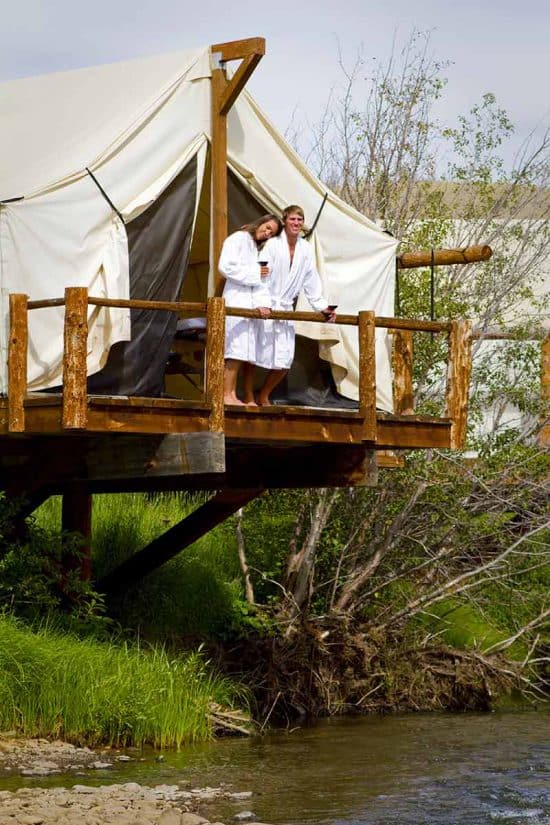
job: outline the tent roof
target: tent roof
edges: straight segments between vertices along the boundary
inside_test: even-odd
[[[0,356],[5,371],[7,340],[7,294],[24,291],[33,298],[58,297],[66,286],[86,286],[94,296],[128,297],[128,253],[125,229],[88,174],[90,168],[126,222],[144,211],[194,156],[200,157],[197,175],[202,177],[205,150],[211,134],[210,48],[204,47],[195,50],[20,80],[0,85],[0,201],[21,197],[25,199],[0,206],[0,271],[3,324],[0,328]],[[393,315],[394,259],[397,242],[331,192],[312,240],[318,268],[329,292],[336,295],[342,313],[372,308],[379,315]],[[269,209],[281,210],[287,203],[300,203],[312,221],[326,189],[296,154],[249,95],[243,91],[228,115],[228,163],[252,195]],[[61,316],[47,311],[32,316],[29,376],[33,389],[60,382],[62,349]],[[356,330],[348,327],[328,329],[323,324],[302,326],[299,331],[320,341],[322,356],[330,361],[341,393],[357,397],[358,369]],[[130,336],[129,317],[119,310],[90,318],[88,374],[99,370],[112,343]],[[380,407],[391,409],[391,383],[388,351],[382,334],[377,353],[377,382]],[[0,390],[6,379],[0,373]]]

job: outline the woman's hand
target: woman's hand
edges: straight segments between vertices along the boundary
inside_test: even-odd
[[[257,310],[259,314],[260,317],[264,319],[269,318],[271,314],[271,308],[267,307],[258,307]]]

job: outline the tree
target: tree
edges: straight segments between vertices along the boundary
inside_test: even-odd
[[[477,342],[472,399],[473,422],[493,405],[492,431],[470,435],[479,457],[474,465],[462,456],[435,451],[410,455],[403,470],[387,472],[377,490],[309,491],[302,497],[279,583],[284,596],[279,601],[279,617],[284,619],[287,637],[322,623],[353,628],[354,638],[387,640],[407,633],[414,651],[433,650],[433,634],[453,639],[453,615],[459,616],[474,662],[486,672],[514,673],[520,682],[531,667],[542,663],[543,631],[548,624],[547,590],[550,535],[547,455],[533,443],[534,424],[540,414],[538,346],[528,340],[544,309],[545,295],[537,296],[550,250],[550,132],[524,142],[509,170],[502,161],[501,148],[513,135],[513,124],[489,93],[453,126],[440,126],[432,112],[445,87],[445,62],[431,57],[429,36],[415,31],[400,52],[395,46],[387,63],[375,63],[366,92],[360,79],[366,64],[361,54],[350,70],[339,60],[344,82],[342,91],[332,93],[320,123],[313,129],[306,153],[323,179],[347,201],[400,238],[404,249],[491,243],[494,257],[486,264],[437,270],[436,318],[473,317],[481,333],[507,323],[526,338],[491,352]],[[415,408],[437,410],[444,376],[444,342],[424,336],[415,341]],[[401,304],[405,317],[423,317],[428,311],[429,271],[415,269],[404,279]],[[512,401],[526,415],[520,427],[501,429],[503,408]],[[524,666],[504,664],[497,654],[506,651]]]

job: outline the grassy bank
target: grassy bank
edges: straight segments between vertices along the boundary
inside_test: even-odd
[[[236,690],[228,680],[213,674],[199,653],[173,657],[160,647],[142,648],[137,645],[119,644],[77,639],[71,635],[46,628],[32,630],[10,617],[0,617],[0,729],[18,731],[27,736],[57,737],[77,743],[139,746],[146,743],[161,747],[179,747],[184,743],[208,738],[212,732],[208,709],[213,701],[226,706],[235,698]]]

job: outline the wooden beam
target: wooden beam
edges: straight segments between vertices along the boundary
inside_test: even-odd
[[[542,343],[541,352],[541,387],[542,409],[542,426],[537,439],[541,447],[550,447],[550,335],[548,335]]]
[[[377,435],[376,406],[376,365],[375,342],[375,313],[371,311],[360,311],[358,316],[359,322],[358,328],[359,344],[359,411],[363,421],[363,440],[375,442]]]
[[[256,53],[248,56],[244,59],[222,93],[219,103],[220,114],[227,115],[240,93],[243,89],[248,79],[252,74],[261,59],[262,55]]]
[[[245,490],[227,490],[216,493],[211,499],[151,543],[128,559],[98,582],[97,587],[98,591],[108,594],[114,594],[126,589],[152,572],[189,546],[250,501],[262,493],[260,489],[247,489]]]
[[[214,272],[214,295],[220,295],[223,288],[223,278],[217,268],[223,243],[228,234],[227,153],[227,116],[232,106],[263,55],[265,54],[265,38],[250,38],[243,40],[215,44],[210,47],[212,58],[217,58],[222,65],[212,68],[211,77],[211,200],[212,268]],[[243,60],[232,78],[228,80],[223,63],[234,60]]]
[[[88,297],[87,289],[82,287],[65,289],[65,315],[64,338],[63,375],[63,401],[62,424],[65,429],[85,429],[87,422],[87,349],[88,327],[87,319]]]
[[[27,362],[28,340],[28,316],[27,309],[28,299],[26,294],[9,294],[10,325],[9,333],[8,362],[8,428],[10,432],[25,432],[25,415],[24,404],[27,391]]]
[[[255,37],[238,40],[225,42],[211,45],[210,50],[213,55],[219,54],[221,62],[228,62],[234,60],[243,59],[248,56],[254,54],[264,55],[266,44],[265,38],[259,37]]]
[[[206,398],[211,409],[209,423],[210,432],[224,432],[224,361],[225,339],[225,300],[220,297],[209,298],[207,310],[207,337],[206,360]]]
[[[396,330],[392,332],[393,342],[393,388],[394,410],[396,414],[412,414],[414,410],[413,375],[413,335],[411,331],[405,330]]]
[[[472,363],[472,323],[468,321],[453,321],[449,339],[449,355],[446,394],[446,414],[451,420],[451,449],[460,449],[464,447],[466,438],[470,378]]]
[[[79,533],[83,539],[77,553],[72,552],[72,546],[63,555],[63,566],[67,571],[78,570],[82,581],[90,581],[92,573],[92,551],[91,547],[92,531],[92,496],[82,484],[73,484],[63,492],[62,501],[62,533]]]
[[[422,267],[429,267],[432,263],[436,266],[445,265],[464,264],[489,260],[492,255],[492,249],[488,244],[454,249],[443,249],[433,250],[433,259],[431,250],[425,251],[417,251],[404,253],[397,257],[397,260],[399,269],[404,269]]]

